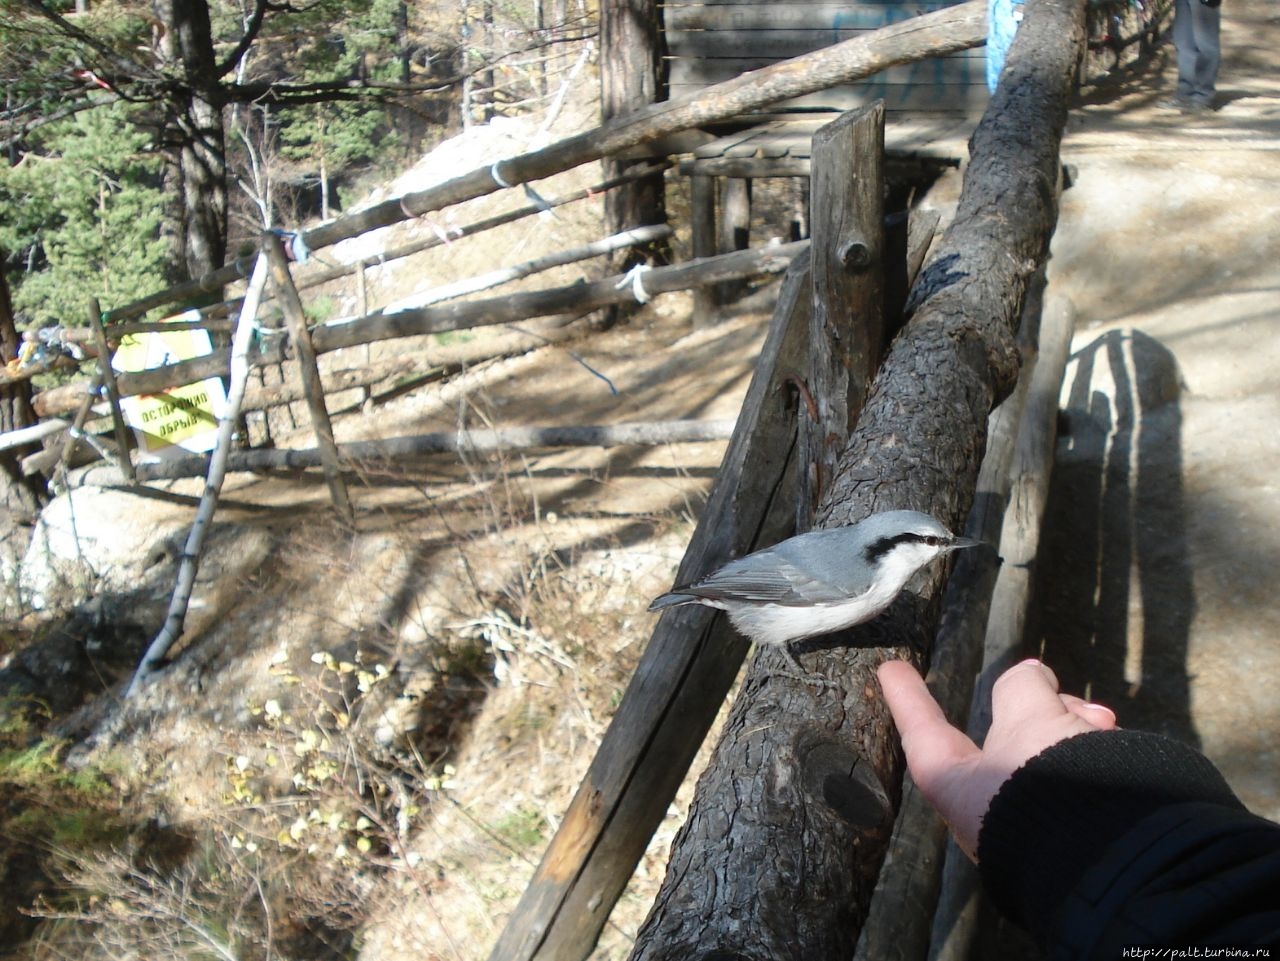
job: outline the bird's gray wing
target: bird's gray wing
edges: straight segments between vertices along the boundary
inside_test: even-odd
[[[809,575],[775,553],[768,564],[761,564],[759,554],[731,563],[700,581],[681,590],[681,593],[714,599],[733,600],[757,603],[770,603],[791,606],[806,606],[838,601],[848,598],[847,593],[825,581]]]

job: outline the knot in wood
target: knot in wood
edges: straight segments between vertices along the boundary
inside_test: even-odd
[[[863,239],[855,238],[844,242],[837,248],[837,256],[845,268],[850,271],[862,271],[871,266],[874,260],[871,248]]]
[[[797,752],[800,768],[800,779],[805,791],[812,799],[820,801],[836,815],[858,830],[874,831],[892,822],[892,808],[887,794],[871,765],[845,745],[815,738],[808,745],[801,745]]]

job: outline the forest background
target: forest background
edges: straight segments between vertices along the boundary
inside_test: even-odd
[[[0,2],[0,78],[5,90],[0,132],[8,163],[0,166],[0,249],[19,327],[84,322],[87,297],[97,296],[106,308],[219,267],[265,227],[297,224],[309,217],[329,218],[361,187],[406,164],[452,131],[545,101],[568,46],[591,39],[595,17],[583,5],[570,12],[565,0],[544,11],[541,0],[516,5],[493,1],[412,4],[398,0],[325,0],[284,4],[270,0],[40,3],[35,0]]]

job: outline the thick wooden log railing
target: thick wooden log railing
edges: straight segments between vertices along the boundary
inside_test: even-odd
[[[942,619],[931,654],[927,683],[949,719],[959,727],[965,726],[990,629],[1025,622],[996,597],[1011,577],[1021,582],[1030,578],[1032,567],[1025,553],[1008,553],[1010,529],[1029,523],[1038,528],[1040,517],[1028,518],[1019,509],[1030,483],[1047,482],[1056,430],[1058,398],[1070,348],[1073,320],[1069,302],[1052,297],[1046,305],[1036,296],[1028,301],[1018,339],[1024,367],[1015,391],[991,416],[990,438],[965,534],[1000,546],[1000,552],[970,551],[959,555],[944,597]],[[968,864],[957,848],[947,849],[947,827],[914,787],[909,776],[904,779],[903,798],[887,856],[879,877],[853,961],[925,961],[943,886],[942,864],[953,853]],[[978,696],[989,698],[989,685]]]
[[[834,958],[851,957],[890,835],[902,774],[901,759],[874,672],[887,657],[908,658],[922,667],[933,635],[943,573],[930,570],[881,617],[801,655],[831,686],[790,679],[780,652],[757,652],[673,851],[664,883],[637,940],[634,960],[727,958]],[[931,257],[909,303],[911,319],[892,343],[818,513],[818,527],[850,523],[877,510],[906,507],[925,510],[958,527],[972,501],[990,411],[1011,390],[1019,370],[1014,338],[1027,286],[1046,258],[1057,214],[1058,155],[1072,79],[1084,39],[1084,0],[1030,0],[998,91],[971,141],[971,157],[955,219]]]

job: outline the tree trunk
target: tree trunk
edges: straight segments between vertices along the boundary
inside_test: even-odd
[[[662,99],[660,16],[656,0],[605,0],[601,5],[601,116],[603,122],[648,106]],[[661,224],[666,222],[664,175],[660,171],[608,191],[604,201],[606,233],[613,234],[637,227]],[[622,252],[611,260],[611,267],[622,273],[638,263],[667,263],[670,259],[665,240]],[[623,176],[631,169],[644,165],[647,160],[621,160],[606,156],[602,162],[605,179]],[[610,320],[616,320],[623,308],[612,308]]]
[[[826,687],[789,679],[781,652],[758,651],[672,854],[665,882],[639,935],[633,959],[831,959],[851,956],[892,826],[901,780],[901,760],[874,671],[887,658],[904,657],[922,665],[933,636],[943,572],[936,567],[921,575],[884,615],[843,635],[809,643],[808,664],[830,680]],[[971,504],[990,409],[1010,390],[1019,370],[1014,334],[1028,282],[1044,260],[1055,223],[1058,153],[1072,77],[1084,38],[1084,0],[1030,0],[1001,85],[971,142],[972,157],[956,216],[915,288],[913,317],[891,346],[819,512],[818,527],[845,525],[880,509],[924,509],[956,528]]]
[[[173,138],[169,146],[170,171],[181,205],[178,219],[181,226],[176,242],[179,258],[189,278],[199,278],[224,265],[227,240],[227,180],[222,99],[207,3],[202,0],[154,0],[153,7],[157,19],[163,26],[155,50],[162,69],[176,80],[166,97],[167,135]]]
[[[12,586],[10,576],[25,553],[29,537],[29,525],[34,521],[45,495],[44,488],[39,478],[24,477],[20,465],[21,459],[40,445],[36,443],[0,451],[0,540],[0,574],[4,575],[0,587],[0,609],[16,598],[10,596]],[[0,385],[0,433],[5,433],[35,424],[37,420],[31,405],[31,382],[27,378]],[[0,356],[6,361],[16,356],[20,339],[17,331],[2,257],[0,257]]]

